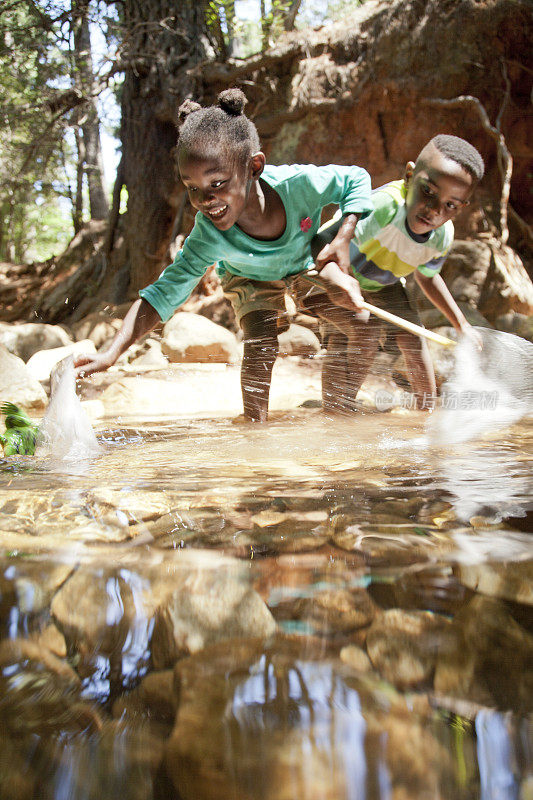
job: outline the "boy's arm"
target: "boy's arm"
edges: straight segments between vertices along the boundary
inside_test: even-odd
[[[440,274],[436,274],[432,277],[426,276],[417,270],[414,272],[416,281],[424,293],[433,304],[437,308],[443,313],[453,326],[458,333],[469,336],[479,348],[482,346],[482,340],[480,334],[470,325],[461,311],[446,285]]]
[[[348,213],[343,216],[338,232],[333,239],[320,250],[315,259],[316,267],[319,272],[330,262],[335,262],[346,275],[351,275],[350,262],[350,252],[349,250],[350,242],[354,235],[355,229],[361,214],[353,213]]]
[[[84,377],[99,371],[103,371],[116,362],[118,358],[128,347],[161,322],[161,318],[155,309],[144,299],[137,299],[128,311],[119,330],[107,350],[100,353],[78,356],[74,363],[76,377]]]

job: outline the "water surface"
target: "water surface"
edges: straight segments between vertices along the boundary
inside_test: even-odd
[[[411,800],[418,798],[525,800],[533,793],[533,652],[531,418],[475,441],[437,447],[428,444],[422,413],[357,414],[353,419],[328,420],[312,409],[282,414],[266,427],[237,424],[227,419],[142,421],[123,417],[120,428],[103,425],[98,434],[103,454],[84,462],[25,457],[0,460],[1,613],[0,798],[82,800],[121,798],[197,800]]]

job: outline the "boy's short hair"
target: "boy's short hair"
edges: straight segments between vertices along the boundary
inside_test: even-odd
[[[477,181],[481,180],[484,174],[484,163],[482,157],[475,147],[465,140],[459,137],[453,135],[439,134],[431,139],[430,143],[444,156],[460,165],[464,169]]]

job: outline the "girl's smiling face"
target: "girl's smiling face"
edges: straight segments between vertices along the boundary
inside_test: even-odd
[[[410,162],[406,165],[405,180],[407,186],[406,209],[407,224],[414,234],[423,235],[443,225],[447,221],[454,218],[467,203],[474,188],[475,180],[463,167],[445,156],[432,145],[428,145],[424,150],[416,165]]]
[[[264,164],[264,154],[257,154],[251,157],[247,164],[230,161],[221,149],[204,157],[184,150],[180,150],[178,160],[180,174],[187,191],[192,206],[210,220],[217,229],[226,231],[239,221],[246,209],[253,180],[259,177]],[[258,169],[257,159],[259,155],[263,157]]]

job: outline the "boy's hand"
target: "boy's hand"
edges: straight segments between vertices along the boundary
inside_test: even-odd
[[[464,322],[459,331],[461,335],[467,337],[472,343],[477,350],[480,351],[483,349],[483,339],[481,334],[470,323]]]
[[[75,374],[75,378],[82,378],[100,371],[104,371],[116,361],[109,352],[102,352],[104,353],[88,354],[82,354],[77,357],[74,362]]]
[[[329,262],[321,269],[319,269],[319,274],[324,283],[324,287],[329,297],[335,305],[342,307],[355,312],[358,320],[365,323],[369,318],[369,313],[364,307],[364,300],[361,293],[358,281],[352,276],[345,274],[336,262]]]

